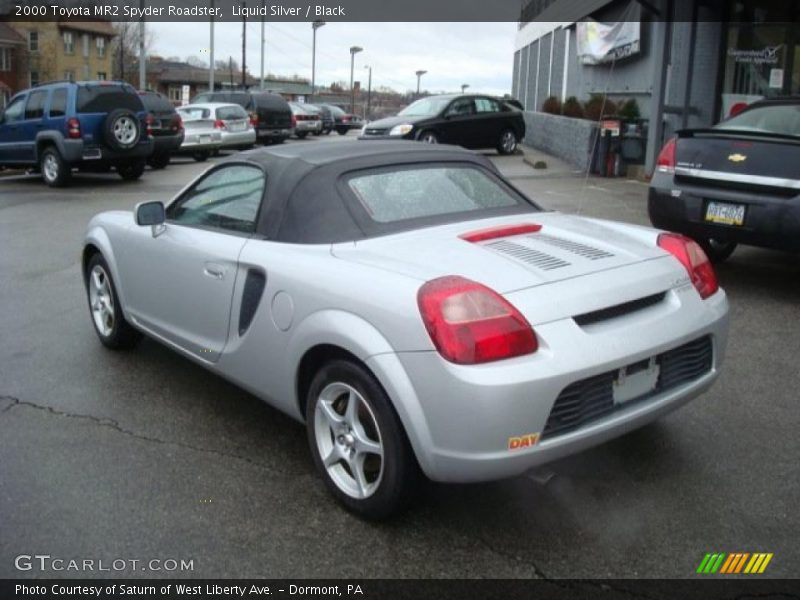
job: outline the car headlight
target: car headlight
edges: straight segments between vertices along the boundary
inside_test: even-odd
[[[414,125],[408,124],[402,124],[396,126],[392,128],[389,134],[391,136],[400,136],[405,135],[412,131]]]

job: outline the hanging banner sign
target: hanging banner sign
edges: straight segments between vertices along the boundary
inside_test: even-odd
[[[606,63],[632,56],[640,52],[641,38],[640,13],[638,4],[631,3],[623,16],[626,20],[614,23],[602,23],[589,19],[576,23],[577,53],[582,64],[592,65]]]

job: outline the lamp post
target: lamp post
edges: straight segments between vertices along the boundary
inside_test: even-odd
[[[354,113],[355,95],[355,91],[353,86],[354,70],[354,57],[356,53],[363,51],[363,48],[357,46],[353,46],[349,48],[351,56],[351,75],[350,79],[351,99],[351,114]]]
[[[313,21],[312,24],[312,65],[311,88],[311,101],[313,102],[316,91],[315,86],[315,66],[316,44],[316,33],[317,29],[318,29],[327,23],[323,21]]]
[[[461,93],[463,94],[467,88],[471,87],[470,86],[469,84],[461,84]]]
[[[427,71],[425,70],[418,70],[416,71],[417,81],[417,96],[419,96],[420,92],[420,84],[421,76],[427,73]]]
[[[371,65],[364,68],[369,70],[368,81],[368,92],[366,109],[365,114],[365,120],[369,120],[370,113],[371,99],[371,91],[372,69]]]

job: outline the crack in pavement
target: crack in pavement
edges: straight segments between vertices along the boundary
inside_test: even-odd
[[[249,464],[268,471],[273,475],[290,476],[289,472],[280,470],[242,455],[199,447],[184,443],[166,440],[141,434],[124,428],[115,419],[97,417],[92,415],[65,412],[52,407],[22,400],[13,396],[0,395],[0,401],[11,401],[8,405],[2,409],[0,413],[8,413],[13,408],[22,406],[31,408],[58,416],[92,422],[99,426],[108,428],[138,440],[158,444],[173,446],[192,451],[240,460]]]

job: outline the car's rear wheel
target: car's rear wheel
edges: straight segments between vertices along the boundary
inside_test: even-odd
[[[715,263],[719,263],[723,262],[729,258],[738,246],[737,242],[732,242],[714,239],[715,238],[707,238],[698,241],[701,246],[710,260]]]
[[[349,129],[349,128],[344,127],[340,127],[336,129],[336,130],[339,135],[345,135],[348,133]]]
[[[300,139],[304,139],[307,135],[308,132],[304,132],[296,132],[296,137]]]
[[[52,146],[49,146],[43,150],[40,158],[39,169],[43,180],[49,187],[61,187],[67,184],[71,175],[71,170],[68,164],[65,162],[56,148]]]
[[[101,253],[95,253],[89,261],[86,272],[86,284],[90,312],[95,330],[101,342],[106,346],[113,349],[119,349],[130,348],[136,345],[141,338],[141,333],[134,329],[124,318],[119,300],[109,268]]]
[[[145,171],[145,160],[137,160],[117,165],[117,172],[123,180],[130,181],[139,179]]]
[[[431,144],[435,144],[439,143],[439,139],[437,135],[432,131],[424,131],[419,135],[418,141],[425,143]]]
[[[498,141],[497,148],[498,152],[503,155],[510,155],[517,149],[517,140],[516,135],[513,130],[507,129],[501,133]]]
[[[385,518],[403,508],[408,501],[421,473],[400,421],[383,389],[370,373],[362,366],[346,360],[334,360],[325,365],[315,376],[309,389],[307,401],[307,434],[314,461],[331,493],[348,509],[362,517],[370,519]]]
[[[169,153],[165,152],[163,153],[155,154],[150,157],[147,162],[153,169],[158,170],[162,169],[168,166],[170,162],[171,158]]]

